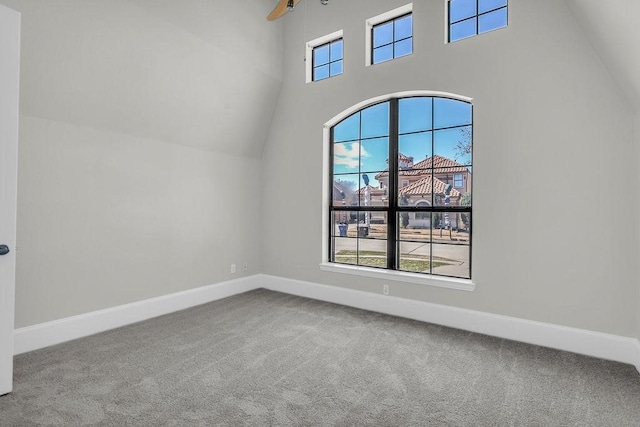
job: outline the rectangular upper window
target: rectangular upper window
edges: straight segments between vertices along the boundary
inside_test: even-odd
[[[366,64],[367,66],[387,61],[413,53],[413,32],[412,3],[393,10],[369,19],[366,22],[366,35],[365,39],[366,49]]]
[[[343,39],[341,38],[331,42],[318,46],[313,49],[313,81],[321,80],[330,77],[342,74],[343,70]]]
[[[344,70],[344,52],[343,31],[341,30],[313,40],[306,43],[306,82],[317,81],[342,74]]]
[[[508,0],[447,0],[447,41],[452,42],[480,34],[507,26],[508,20]]]

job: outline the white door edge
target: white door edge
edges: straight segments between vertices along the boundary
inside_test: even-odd
[[[0,4],[0,244],[8,245],[10,252],[0,258],[0,395],[11,392],[13,384],[14,313],[15,306],[16,222],[17,186],[18,123],[19,117],[19,72],[20,50],[20,14]]]

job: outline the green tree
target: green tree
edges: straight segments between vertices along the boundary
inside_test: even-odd
[[[458,161],[460,159],[464,160],[464,163],[471,159],[472,149],[472,134],[471,127],[464,127],[459,129],[460,134],[460,138],[457,142],[455,149],[454,160]]]
[[[471,216],[466,212],[463,213],[461,213],[461,217],[462,221],[465,225],[465,229],[470,230],[471,224]],[[470,193],[466,193],[462,195],[460,203],[461,206],[471,206],[471,195]]]

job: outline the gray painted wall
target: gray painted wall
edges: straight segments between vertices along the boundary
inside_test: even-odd
[[[414,89],[432,89],[474,97],[475,132],[473,278],[478,287],[473,293],[391,282],[391,295],[628,336],[636,336],[637,282],[634,265],[638,255],[638,196],[635,190],[637,159],[628,152],[634,152],[632,111],[564,2],[511,0],[510,5],[510,27],[451,45],[443,45],[443,1],[414,2],[414,55],[371,67],[364,67],[364,20],[406,3],[399,0],[354,0],[332,2],[326,7],[307,1],[285,20],[284,82],[263,160],[263,267],[264,273],[379,293],[384,281],[320,271],[321,249],[321,214],[322,124],[343,110],[375,95]],[[345,75],[312,84],[304,84],[304,40],[309,40],[343,28],[345,41]]]
[[[16,301],[16,328],[224,281],[261,271],[261,229],[257,219],[261,204],[260,157],[281,83],[282,61],[282,24],[268,24],[264,18],[273,6],[269,3],[217,2],[194,0],[185,3],[166,0],[95,1],[91,0],[1,0],[22,13],[21,114],[19,165],[18,242]],[[250,269],[230,275],[230,264],[248,261]]]

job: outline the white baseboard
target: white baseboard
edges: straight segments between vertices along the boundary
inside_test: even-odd
[[[505,316],[454,307],[359,291],[338,287],[267,275],[260,275],[261,286],[267,289],[387,314],[470,331],[493,336],[542,346],[634,365],[640,373],[640,341],[636,339],[575,328]]]
[[[229,281],[162,296],[53,321],[17,329],[14,332],[14,354],[20,354],[134,323],[162,315],[199,305],[256,289],[260,287],[260,276],[254,275]]]
[[[392,315],[465,330],[498,337],[635,365],[640,373],[640,341],[636,339],[477,311],[401,298],[267,275],[259,274],[110,308],[14,330],[14,354],[20,354],[145,320],[155,317],[260,288],[291,294]]]

